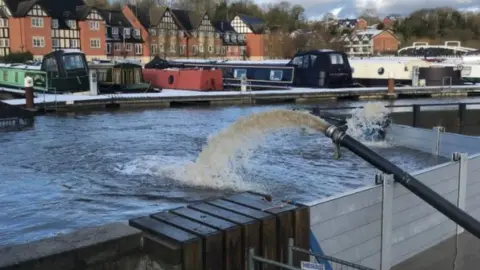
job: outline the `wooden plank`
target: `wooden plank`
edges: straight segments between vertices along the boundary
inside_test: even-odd
[[[226,270],[242,270],[242,264],[241,227],[231,222],[190,208],[179,208],[170,212],[195,221],[208,226],[214,228],[223,232],[223,254],[217,254],[217,256],[223,257],[224,265]]]
[[[257,251],[259,255],[271,260],[276,260],[276,233],[277,229],[276,222],[276,217],[271,214],[253,209],[239,204],[221,199],[210,201],[206,203],[216,206],[257,220],[260,221],[260,249]],[[276,269],[273,267],[264,265],[263,269]]]
[[[276,224],[277,228],[276,235],[277,242],[276,253],[277,255],[276,260],[284,263],[288,263],[288,239],[293,237],[293,210],[297,209],[296,206],[277,200],[267,201],[264,196],[255,193],[245,192],[228,197],[223,199],[233,202],[258,210],[273,214],[276,216]]]
[[[169,212],[162,212],[151,215],[152,218],[159,220],[181,229],[187,231],[200,237],[203,239],[203,266],[205,270],[209,270],[224,269],[223,260],[218,260],[218,254],[223,254],[223,233],[213,228]]]
[[[203,203],[196,205],[189,205],[188,207],[208,214],[214,216],[218,217],[236,224],[242,227],[242,257],[242,261],[243,269],[248,270],[248,251],[252,246],[256,251],[260,250],[260,223],[258,220],[239,214],[233,212],[216,206],[205,203]]]
[[[165,264],[173,266],[182,265],[184,270],[203,270],[202,245],[202,239],[195,235],[147,216],[129,220],[129,225],[143,231],[144,233],[144,250],[155,259]]]
[[[310,250],[310,217],[309,206],[298,207],[298,208],[294,210],[293,219],[293,225],[294,245],[298,247],[302,248],[306,250]],[[302,261],[309,261],[310,257],[308,254],[298,252],[294,252],[293,262],[295,266],[299,267]]]

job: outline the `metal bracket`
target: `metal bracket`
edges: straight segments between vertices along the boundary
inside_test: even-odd
[[[394,181],[393,177],[386,177],[390,175],[387,174],[379,173],[380,174],[375,174],[375,185],[381,185],[385,183],[386,184],[393,184],[394,182]]]
[[[461,153],[457,152],[453,152],[455,153],[452,153],[452,161],[457,162],[461,161],[462,157]]]

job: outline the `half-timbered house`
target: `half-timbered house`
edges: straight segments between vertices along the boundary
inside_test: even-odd
[[[217,48],[220,52],[221,55],[228,59],[242,59],[247,57],[246,52],[246,35],[237,33],[228,21],[219,21],[215,23],[215,27],[221,38],[219,44]]]
[[[142,60],[143,54],[143,40],[141,36],[140,29],[134,28],[128,19],[123,14],[122,10],[110,10],[104,9],[100,11],[101,16],[105,19],[106,23],[105,27],[106,27],[105,33],[106,37],[106,53],[107,57],[115,59],[126,58],[138,58],[138,60]]]
[[[265,22],[258,18],[251,16],[240,14],[233,18],[233,19],[230,23],[233,29],[239,34],[244,35],[246,43],[245,55],[250,59],[259,60],[265,59],[269,48],[265,44],[266,26]]]
[[[9,26],[9,22],[8,20],[9,16],[8,9],[7,9],[3,0],[0,0],[0,57],[4,56],[9,54],[10,50]]]

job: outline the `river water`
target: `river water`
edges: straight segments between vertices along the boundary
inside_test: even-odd
[[[222,189],[211,187],[199,188],[169,177],[165,172],[195,159],[207,141],[208,136],[227,126],[241,116],[277,108],[294,108],[287,105],[274,106],[169,109],[119,112],[101,112],[81,115],[41,116],[37,118],[34,128],[19,132],[0,133],[0,245],[27,242],[84,227],[122,220],[147,214],[205,199],[226,195],[232,192],[253,189],[287,199],[321,198],[351,189],[373,184],[375,169],[349,152],[343,151],[341,160],[334,160],[331,141],[322,135],[306,130],[294,130],[272,134],[254,153],[242,173],[242,182],[230,182],[226,178]],[[427,154],[409,149],[399,148],[389,144],[373,146],[375,150],[409,172],[437,164],[437,160]]]

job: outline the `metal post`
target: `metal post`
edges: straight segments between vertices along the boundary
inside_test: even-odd
[[[413,118],[412,125],[413,127],[417,127],[418,125],[418,119],[420,115],[421,109],[420,105],[416,104],[414,105],[413,106],[413,112],[412,116]]]
[[[249,250],[248,257],[248,270],[255,270],[254,260],[255,250],[254,248],[250,248]]]
[[[441,126],[437,126],[432,129],[434,130],[436,135],[435,142],[433,149],[433,155],[438,156],[440,155],[441,139],[441,133],[445,131],[445,128]]]
[[[381,255],[381,270],[389,270],[391,266],[391,252],[392,218],[393,205],[394,187],[394,180],[393,175],[382,174],[381,177],[383,180],[383,194],[382,205],[382,216]]]
[[[289,238],[288,243],[288,265],[293,266],[293,251],[292,247],[294,246],[294,240],[293,238]]]
[[[457,204],[458,207],[463,210],[466,210],[466,194],[468,174],[468,154],[466,153],[454,153],[453,157],[454,161],[459,161],[459,175]],[[457,235],[463,233],[465,228],[461,228],[463,227],[457,225]]]
[[[463,103],[461,103],[459,104],[458,115],[459,129],[459,133],[463,133],[463,128],[465,124],[465,120],[467,112],[467,104]]]

